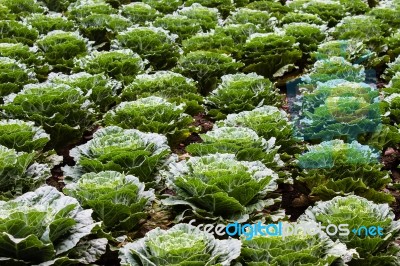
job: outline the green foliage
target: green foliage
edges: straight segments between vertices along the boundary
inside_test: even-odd
[[[400,124],[400,72],[397,72],[389,83],[386,88],[383,89],[384,94],[384,98],[381,104],[381,110],[384,117],[383,121],[387,124],[392,124],[396,125]]]
[[[5,5],[1,4],[0,5],[0,19],[3,20],[14,20],[16,19],[16,15],[12,13],[11,12]]]
[[[219,16],[218,9],[214,8],[203,7],[203,6],[197,3],[193,3],[191,6],[187,7],[183,7],[176,12],[180,15],[182,15],[188,17],[189,19],[193,19],[202,27],[203,31],[207,31],[216,27],[220,18]]]
[[[40,80],[44,80],[46,75],[49,71],[49,65],[43,61],[43,56],[39,53],[35,49],[21,43],[0,43],[0,57],[8,57],[24,64],[32,69],[27,69],[29,76],[31,75],[32,70],[36,73],[37,78]],[[28,83],[35,83],[33,75],[33,80]],[[12,73],[18,73],[15,69]],[[13,76],[10,73],[9,76]],[[2,71],[6,72],[5,70]]]
[[[40,34],[46,34],[52,31],[57,30],[68,31],[72,31],[75,29],[75,25],[73,21],[69,20],[65,17],[57,13],[53,13],[49,14],[33,14],[25,18],[26,23],[36,29],[39,33]]]
[[[104,171],[104,172],[84,174],[77,182],[68,184],[63,190],[64,193],[77,199],[83,208],[92,209],[94,217],[98,220],[102,221],[107,229],[127,231],[131,230],[137,226],[141,219],[147,218],[146,210],[155,196],[153,190],[145,191],[145,185],[139,181],[137,177],[130,175],[126,175],[113,171]]]
[[[392,79],[390,80],[388,85],[383,89],[384,95],[385,96],[389,96],[393,94],[400,93],[400,72],[396,72]]]
[[[280,21],[281,24],[300,23],[306,23],[318,25],[323,25],[326,23],[318,16],[319,15],[300,12],[290,12],[285,15],[285,17],[284,15]]]
[[[374,17],[380,20],[384,23],[383,27],[384,29],[390,31],[388,32],[392,32],[400,27],[400,8],[381,7],[378,7],[371,9],[371,11],[367,14]]]
[[[67,32],[56,30],[41,37],[36,43],[36,45],[44,55],[46,62],[52,66],[53,71],[68,72],[72,69],[73,65],[74,58],[84,56],[88,53],[88,41],[84,38],[80,36],[78,32]]]
[[[160,28],[150,27],[134,27],[119,33],[113,43],[113,48],[128,48],[140,55],[143,59],[147,59],[152,67],[157,70],[167,69],[175,65],[180,55],[180,51],[178,46],[175,42],[176,35],[171,35],[166,31]]]
[[[368,5],[367,1],[361,0],[334,0],[334,1],[339,3],[344,7],[346,11],[353,15],[360,15],[364,14],[370,10],[370,8]]]
[[[149,5],[141,2],[134,2],[129,4],[121,6],[121,15],[127,18],[131,21],[132,24],[136,25],[145,26],[146,24],[151,22],[155,20],[156,18],[161,16],[161,13],[160,13],[155,9]]]
[[[126,244],[124,247],[120,248],[119,255],[122,266],[132,266],[141,265],[156,266],[179,265],[214,265],[219,266],[224,265],[228,265],[239,256],[241,246],[240,241],[235,239],[219,240],[215,238],[212,234],[203,231],[191,225],[181,223],[174,226],[168,230],[163,230],[159,228],[154,229],[147,233],[145,237],[137,240],[135,242]]]
[[[125,5],[131,3],[131,0],[105,0],[106,2],[110,4],[115,8],[119,8],[121,5]]]
[[[226,23],[229,24],[242,24],[251,23],[262,28],[267,31],[272,31],[273,27],[276,22],[276,18],[271,18],[271,17],[270,13],[266,11],[256,10],[245,8],[239,8],[235,10],[237,11],[232,12],[231,15],[227,18]]]
[[[272,205],[277,199],[272,199],[269,194],[277,188],[277,183],[278,175],[259,161],[238,161],[233,154],[221,154],[218,153],[199,157],[191,157],[186,161],[174,162],[169,165],[169,170],[160,172],[166,179],[167,187],[173,190],[176,194],[162,201],[165,205],[173,205],[184,206],[196,216],[202,218],[215,220],[220,219],[227,221],[236,220],[239,222],[246,222],[250,217],[249,215],[262,210],[267,206]],[[189,211],[185,211],[186,216]]]
[[[217,33],[212,30],[207,33],[199,33],[188,39],[182,41],[182,48],[185,53],[196,51],[207,51],[223,53],[228,54],[233,54],[231,53],[238,54],[239,50],[236,46],[232,37],[228,36],[223,33]]]
[[[338,240],[343,243],[346,244],[347,248],[356,249],[361,259],[353,258],[349,265],[365,265],[372,266],[383,262],[387,265],[397,265],[399,248],[393,242],[399,234],[400,228],[400,223],[394,220],[395,216],[387,204],[376,204],[361,197],[355,196],[340,197],[340,196],[326,202],[319,202],[316,206],[308,208],[302,216],[300,216],[299,221],[314,221],[325,226],[329,224],[348,224],[349,230],[358,229],[361,225],[369,228],[373,226],[382,228],[383,236],[366,236],[365,230],[360,230],[361,232],[357,234],[351,232],[347,235],[342,235],[336,234],[329,237],[334,241]]]
[[[38,37],[38,31],[29,26],[17,21],[9,20],[0,20],[0,26],[1,30],[0,35],[0,43],[20,43],[25,44],[31,46],[35,41]]]
[[[189,114],[196,114],[202,111],[204,109],[201,105],[203,98],[197,91],[196,83],[191,79],[187,78],[180,74],[168,71],[159,71],[152,74],[145,74],[139,75],[129,85],[124,88],[120,96],[123,101],[134,101],[138,99],[153,96],[161,97],[171,102],[181,103],[185,103],[185,112]]]
[[[350,16],[343,18],[339,25],[338,23],[331,33],[334,38],[342,40],[346,40],[350,39],[363,42],[368,48],[378,53],[384,51],[385,47],[383,46],[384,42],[384,37],[386,34],[383,23],[378,19],[376,19],[370,16],[362,15],[356,16]]]
[[[255,72],[260,75],[270,78],[272,78],[277,71],[288,66],[296,63],[302,57],[302,53],[299,48],[299,46],[294,37],[288,36],[282,34],[274,33],[261,34],[255,33],[248,39],[243,48],[244,51],[243,60],[246,66],[243,70],[246,72]]]
[[[81,89],[85,94],[89,94],[89,100],[95,104],[95,108],[97,112],[106,112],[119,101],[117,94],[121,87],[121,84],[118,82],[109,78],[102,74],[90,74],[85,72],[81,72],[76,74],[70,75],[66,75],[58,73],[50,73],[48,79],[49,82],[56,84],[64,84],[72,87]]]
[[[379,91],[367,84],[361,83],[350,82],[343,80],[332,80],[325,83],[319,83],[315,91],[305,94],[298,104],[301,108],[300,114],[295,120],[297,132],[298,136],[306,140],[331,140],[335,138],[344,138],[349,142],[357,139],[362,134],[369,132],[375,132],[379,131],[381,121],[379,103]]]
[[[400,224],[384,203],[396,205],[396,189],[400,188],[394,169],[399,160],[400,138],[400,0],[42,0],[0,0],[0,200],[0,265],[15,266],[117,265],[178,266],[234,266],[389,265],[400,265]],[[384,236],[374,238],[352,233],[348,236],[295,234],[290,236],[251,236],[242,231],[242,238],[214,237],[208,233],[211,225],[236,221],[242,225],[247,222],[288,220],[279,208],[283,206],[293,220],[307,205],[315,204],[295,224],[305,221],[324,225],[348,223],[351,227],[377,225],[383,228]],[[187,224],[172,225],[194,218],[207,226],[199,230]],[[46,183],[64,191],[64,195],[47,186],[31,192]],[[344,206],[335,196],[346,196]],[[324,215],[312,213],[317,209]]]
[[[265,236],[257,235],[251,239],[242,238],[242,246],[240,260],[244,265],[255,266],[277,265],[284,266],[295,265],[299,266],[308,265],[341,265],[351,259],[353,254],[350,250],[349,252],[344,244],[332,241],[325,233],[311,235],[301,231],[297,231],[292,235],[284,237],[280,235],[274,236]],[[291,223],[283,225],[294,228],[299,228],[305,224]],[[310,222],[307,225],[314,228],[318,228],[318,224]]]
[[[49,166],[40,164],[34,162],[35,156],[35,152],[18,152],[14,149],[10,149],[0,144],[0,197],[10,198],[14,196],[22,194],[36,188],[45,183],[46,178],[51,177]],[[2,143],[8,141],[3,138],[2,137]],[[2,252],[0,248],[0,255],[4,255]],[[1,222],[1,215],[0,220]]]
[[[210,93],[205,102],[209,110],[209,114],[216,118],[225,118],[226,115],[230,113],[235,113],[243,111],[249,111],[257,107],[264,105],[272,105],[281,106],[282,102],[282,98],[279,94],[279,91],[275,88],[271,81],[260,76],[254,73],[246,74],[238,73],[240,74],[225,75],[221,77],[221,82],[217,88]]]
[[[227,118],[217,123],[218,126],[234,127],[237,126],[247,127],[253,130],[261,137],[267,139],[276,138],[276,145],[279,146],[279,151],[291,154],[298,152],[295,146],[296,142],[293,136],[294,134],[291,122],[289,122],[288,115],[285,111],[279,109],[273,106],[262,106],[249,111],[244,111],[237,114],[228,114]]]
[[[196,3],[198,3],[202,5],[203,6],[211,8],[217,8],[224,19],[225,18],[235,9],[235,8],[233,4],[233,1],[229,0],[186,0],[185,2],[185,6],[190,6]]]
[[[379,154],[368,146],[362,145],[355,141],[349,144],[339,140],[322,142],[318,145],[308,147],[308,152],[298,156],[298,165],[302,170],[298,179],[306,184],[311,191],[311,195],[323,200],[329,200],[339,195],[344,196],[354,194],[378,203],[390,202],[394,201],[393,196],[379,191],[392,181],[386,171],[381,171],[383,165],[378,162]]]
[[[396,74],[396,73],[400,72],[400,54],[393,62],[389,63],[382,76],[382,78],[386,80],[386,81],[390,81]]]
[[[150,183],[155,181],[155,175],[157,171],[163,164],[167,158],[170,152],[166,137],[153,133],[144,133],[134,129],[126,130],[115,126],[111,126],[100,129],[93,134],[93,139],[84,144],[76,147],[69,152],[76,162],[76,166],[66,166],[62,168],[66,180],[70,180],[77,181],[84,173],[98,173],[102,171],[115,171],[129,175],[134,175],[138,177],[141,182]]]
[[[265,11],[269,12],[273,16],[279,19],[281,19],[284,14],[288,13],[291,9],[286,5],[282,5],[280,2],[276,1],[263,0],[261,1],[250,1],[252,2],[245,6],[250,9]]]
[[[76,199],[66,196],[59,192],[54,187],[44,186],[33,192],[29,192],[13,200],[6,202],[0,200],[0,243],[0,253],[3,265],[65,265],[88,264],[95,262],[105,253],[107,244],[107,239],[103,238],[95,238],[92,234],[99,230],[100,223],[95,223],[91,216],[92,210],[83,210]]]
[[[162,28],[178,36],[177,42],[181,42],[181,41],[191,37],[202,30],[201,24],[197,22],[197,20],[186,17],[187,16],[173,14],[169,14],[162,17],[156,18],[153,23],[154,26]]]
[[[314,87],[320,82],[326,82],[337,79],[343,79],[352,82],[363,82],[366,78],[365,74],[365,70],[364,66],[356,64],[352,64],[341,57],[337,57],[333,56],[326,59],[319,60],[314,63],[313,68],[308,72],[310,73],[305,75],[300,79],[305,83],[310,85],[307,87]]]
[[[8,57],[15,60],[20,62],[28,66],[34,66],[40,64],[40,58],[35,52],[35,51],[28,46],[21,43],[0,43],[0,56],[3,57]]]
[[[342,57],[347,61],[353,64],[360,64],[369,66],[372,61],[376,58],[376,54],[367,49],[366,45],[359,41],[353,40],[333,40],[319,44],[317,51],[312,53],[311,56],[314,60],[328,60],[332,57]]]
[[[43,2],[50,11],[58,12],[62,12],[67,11],[68,6],[72,3],[76,2],[78,0],[56,0],[58,1],[50,0],[41,0],[41,2]]]
[[[20,120],[0,120],[0,145],[4,146],[10,149],[14,149],[18,152],[26,152],[39,151],[43,150],[45,146],[50,140],[50,136],[40,127],[36,127],[33,122],[27,122]]]
[[[0,0],[0,5],[4,5],[5,6],[9,9],[11,13],[16,14],[21,17],[23,17],[29,15],[33,13],[42,13],[46,10],[35,0],[11,0],[13,1],[5,0]]]
[[[125,84],[129,84],[133,81],[137,74],[144,72],[145,65],[147,62],[142,60],[140,56],[129,49],[120,49],[122,50],[100,51],[102,52],[94,51],[85,57],[75,60],[75,71],[85,71],[91,74],[99,74],[103,73],[110,77],[120,81]]]
[[[324,41],[327,37],[325,33],[326,29],[327,28],[316,25],[305,23],[292,23],[284,25],[285,34],[288,36],[293,36],[300,44],[300,48],[303,53],[307,54],[313,51],[317,50],[318,45]]]
[[[206,134],[201,134],[202,143],[192,143],[186,147],[186,151],[195,156],[201,156],[209,154],[222,153],[226,153],[235,154],[237,159],[243,161],[260,161],[265,165],[273,169],[276,169],[283,166],[283,164],[278,153],[278,147],[275,146],[275,138],[272,138],[267,141],[263,138],[258,136],[256,132],[251,129],[244,127],[219,127],[207,132]]]
[[[113,39],[118,32],[126,30],[131,24],[130,20],[120,15],[112,14],[92,14],[80,19],[79,26],[80,30],[84,36],[93,41],[97,44],[108,43]]]
[[[6,57],[0,57],[0,104],[3,97],[8,95],[12,93],[17,93],[22,89],[25,84],[37,82],[35,75],[32,69],[29,69],[26,65],[19,62],[13,59]]]
[[[368,145],[376,149],[380,150],[384,150],[390,147],[397,147],[400,142],[400,131],[397,126],[383,124],[378,127],[376,131],[374,132],[369,133],[360,135],[357,140],[362,144],[364,145]]]
[[[37,125],[43,126],[44,130],[51,135],[51,146],[58,148],[78,141],[89,127],[94,121],[94,114],[92,108],[92,103],[88,101],[88,98],[82,90],[77,87],[72,87],[62,84],[58,85],[51,83],[43,83],[41,84],[32,84],[26,85],[22,91],[12,97],[8,98],[4,105],[0,107],[5,113],[6,117],[32,121]]]
[[[143,0],[142,2],[147,4],[154,8],[160,12],[166,14],[171,13],[177,10],[183,3],[183,1],[181,0]]]
[[[336,1],[316,0],[297,0],[290,2],[288,6],[295,11],[300,11],[311,14],[315,14],[328,24],[329,27],[331,27],[338,23],[346,14],[346,7],[341,3]]]
[[[202,93],[205,94],[209,91],[215,88],[219,78],[224,75],[229,74],[236,73],[243,65],[242,63],[236,62],[233,58],[228,55],[215,52],[203,51],[195,51],[187,54],[181,57],[175,70],[176,71],[199,82],[199,86]]]
[[[232,0],[235,6],[235,7],[240,8],[238,7],[243,7],[248,4],[249,4],[249,1],[251,0]]]
[[[239,46],[238,50],[241,50],[243,45],[246,41],[253,33],[260,32],[266,32],[255,25],[251,23],[247,23],[245,24],[231,24],[223,26],[220,26],[216,27],[215,32],[217,34],[223,34],[232,37],[235,43]]]
[[[184,113],[185,108],[185,104],[176,105],[176,103],[171,103],[161,97],[151,96],[146,98],[141,98],[135,101],[127,102],[123,102],[114,109],[106,113],[104,117],[104,123],[107,125],[116,125],[126,129],[134,128],[144,132],[152,132],[166,135],[172,143],[172,141],[179,143],[179,141],[187,138],[193,129],[191,125],[193,121],[192,117]]]
[[[68,13],[67,11],[68,16],[74,19],[79,21],[81,19],[93,14],[104,14],[108,15],[110,14],[114,14],[118,11],[112,7],[109,3],[107,3],[103,0],[75,0],[68,8]]]
[[[386,38],[385,42],[388,47],[388,51],[387,52],[391,59],[393,60],[398,56],[400,55],[400,29],[398,30],[390,36]]]

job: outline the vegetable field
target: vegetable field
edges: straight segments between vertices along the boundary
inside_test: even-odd
[[[400,265],[400,12],[400,0],[258,0],[0,0],[0,266],[38,265],[42,266],[59,265],[227,266],[374,265]],[[314,234],[305,229],[293,230],[305,224],[311,228],[326,228]],[[251,225],[269,224],[258,232]],[[229,233],[230,226],[236,226],[236,233]]]

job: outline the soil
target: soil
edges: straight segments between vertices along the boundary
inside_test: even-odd
[[[214,122],[209,119],[205,114],[206,113],[201,113],[199,114],[194,116],[195,121],[194,124],[196,127],[200,127],[200,133],[204,133],[208,131],[212,130],[214,123]]]
[[[400,150],[392,148],[388,148],[383,154],[381,160],[384,166],[382,170],[386,170],[390,171],[393,182],[391,183],[396,184],[400,184],[400,169],[398,169],[398,167],[400,163]],[[389,188],[388,187],[387,192],[391,193],[395,198],[396,200],[395,202],[391,204],[392,209],[395,214],[395,218],[396,220],[400,219],[400,193],[398,189],[394,188]]]
[[[56,188],[61,192],[65,185],[63,181],[63,173],[59,164],[58,166],[54,167],[51,171],[52,176],[48,179],[46,181],[47,184]]]

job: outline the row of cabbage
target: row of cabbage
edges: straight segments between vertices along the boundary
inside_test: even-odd
[[[2,26],[0,50],[2,69],[0,142],[1,146],[1,201],[2,237],[1,259],[4,265],[33,264],[86,264],[96,262],[108,249],[131,240],[122,235],[140,229],[140,225],[155,205],[172,206],[177,215],[175,222],[184,222],[194,217],[209,223],[237,221],[276,220],[284,217],[283,212],[267,213],[268,206],[279,205],[278,184],[302,181],[319,202],[300,217],[298,221],[384,226],[385,238],[298,235],[283,240],[279,237],[220,240],[189,225],[181,223],[168,230],[156,229],[120,249],[121,264],[128,265],[273,265],[346,263],[356,265],[397,264],[398,250],[394,240],[398,237],[399,226],[387,204],[395,201],[392,195],[381,191],[392,182],[388,173],[377,160],[380,151],[399,144],[398,114],[399,38],[398,3],[387,1],[372,9],[364,1],[295,1],[285,4],[273,1],[149,1],[135,3],[111,1],[49,1],[2,1]],[[286,73],[308,65],[317,61],[301,79],[302,92],[295,105],[310,111],[290,121],[287,113],[282,110],[283,100],[272,80],[277,80]],[[51,168],[63,160],[54,152],[79,142],[84,133],[99,127],[90,140],[69,151],[76,164],[63,167],[66,186],[62,193],[48,186],[40,187],[51,174]],[[194,126],[193,115],[204,112],[217,121],[214,129],[201,135],[202,143],[189,144],[185,150],[192,156],[183,160],[170,151],[199,129]],[[367,69],[383,67],[391,61],[383,76],[389,83],[382,103],[376,102],[380,92],[371,85]],[[306,148],[296,138],[296,128],[313,146]],[[345,136],[346,142],[333,139]],[[326,101],[334,95],[336,102]],[[358,104],[349,106],[349,99]]]

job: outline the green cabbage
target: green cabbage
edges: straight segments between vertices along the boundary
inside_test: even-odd
[[[200,23],[197,20],[189,18],[183,15],[172,14],[168,14],[163,17],[159,17],[154,20],[153,25],[167,30],[172,33],[177,35],[179,38],[175,41],[179,43],[184,40],[189,38],[202,30]]]
[[[298,137],[308,140],[331,140],[336,137],[346,138],[348,142],[355,140],[362,134],[380,131],[381,121],[379,103],[379,91],[367,84],[361,83],[350,82],[340,79],[336,79],[323,83],[319,83],[315,91],[307,93],[298,101],[298,105],[302,107],[299,114],[295,119],[296,129],[296,133]]]
[[[281,106],[282,98],[279,93],[270,80],[254,73],[246,74],[238,73],[240,74],[226,75],[221,77],[221,82],[217,88],[211,92],[209,96],[206,98],[205,103],[208,107],[209,111],[208,114],[216,118],[225,118],[226,115],[230,113],[235,113],[243,111],[250,111],[257,107],[264,105],[274,105]]]
[[[59,73],[50,73],[48,77],[48,82],[55,84],[64,84],[72,87],[81,89],[85,94],[90,94],[88,98],[96,105],[95,108],[97,112],[106,112],[119,101],[117,94],[118,94],[122,85],[117,81],[111,79],[102,74],[91,74],[84,72],[74,74],[70,75],[66,75]]]
[[[162,15],[155,9],[149,5],[141,2],[134,2],[129,4],[121,6],[121,15],[127,18],[134,24],[140,25],[141,26],[145,26],[147,22],[148,23],[155,20],[158,17]]]
[[[34,28],[40,33],[38,34],[46,34],[52,31],[56,30],[69,31],[73,31],[75,28],[75,23],[60,14],[56,13],[53,13],[49,14],[32,14],[29,16],[25,18],[26,23],[30,25]]]
[[[123,102],[114,109],[111,110],[104,115],[104,123],[107,125],[115,125],[127,129],[133,128],[145,132],[152,132],[166,135],[170,141],[178,142],[183,139],[187,138],[194,129],[191,125],[194,119],[183,111],[185,110],[185,104],[176,105],[175,103],[171,103],[162,98],[154,96],[151,96],[146,98],[141,98],[135,101],[127,102]]]
[[[302,231],[296,231],[293,235],[285,236],[280,235],[274,236],[266,236],[256,235],[251,239],[247,239],[243,235],[242,240],[242,246],[240,260],[244,265],[253,266],[267,266],[271,265],[282,266],[297,265],[295,266],[312,265],[342,265],[350,260],[356,252],[353,250],[347,250],[346,246],[338,241],[334,242],[323,232],[313,235],[307,234]],[[299,227],[303,225],[299,223],[289,223],[288,226]],[[309,222],[306,226],[318,227],[317,223]]]
[[[81,71],[85,71],[91,74],[105,74],[110,77],[122,82],[125,84],[128,84],[133,81],[136,76],[144,71],[145,65],[147,62],[142,60],[140,56],[129,49],[124,49],[120,50],[105,51],[97,52],[99,51],[94,51],[85,57],[74,60],[75,64],[74,70],[77,72]]]
[[[169,165],[169,170],[160,172],[166,179],[167,187],[174,191],[175,195],[161,201],[167,205],[177,205],[184,206],[198,217],[215,220],[236,220],[240,222],[247,221],[255,212],[263,210],[264,208],[273,204],[280,199],[273,198],[271,194],[277,187],[277,183],[278,175],[259,161],[238,161],[233,154],[224,154],[217,153],[198,157],[190,157],[187,161],[173,162]],[[190,212],[186,211],[181,216],[190,215]]]
[[[112,48],[119,49],[124,49],[128,48],[140,55],[143,59],[147,59],[152,67],[157,70],[168,69],[176,64],[180,55],[180,50],[177,43],[175,43],[176,35],[172,35],[167,31],[163,29],[154,27],[133,27],[118,33],[118,34],[112,43]]]
[[[234,239],[220,240],[216,239],[213,235],[200,230],[193,226],[186,224],[178,224],[168,230],[164,230],[157,228],[147,233],[145,237],[128,244],[120,248],[119,255],[122,266],[137,266],[141,265],[154,266],[204,265],[227,266],[240,255],[241,241]]]
[[[217,8],[223,18],[226,18],[234,9],[235,8],[232,0],[186,0],[185,2],[185,6],[190,6],[196,3],[200,4],[203,6],[210,8]]]
[[[109,44],[112,39],[114,39],[116,34],[121,31],[125,30],[133,24],[130,21],[130,20],[120,15],[114,14],[91,14],[79,20],[79,27],[82,34],[90,40],[95,42],[96,44],[103,45],[106,43]]]
[[[94,133],[93,139],[84,144],[76,147],[70,151],[70,155],[74,158],[76,165],[62,167],[67,180],[78,180],[84,173],[96,173],[109,170],[137,176],[141,182],[150,183],[156,181],[155,175],[157,170],[162,167],[170,153],[166,137],[153,133],[144,133],[134,129],[126,130],[115,126],[111,126],[100,129]]]
[[[106,171],[97,173],[89,173],[85,174],[74,183],[69,183],[63,190],[64,193],[77,199],[83,208],[92,209],[94,217],[98,220],[102,221],[107,229],[111,229],[115,232],[119,230],[127,231],[131,230],[137,226],[141,219],[147,218],[146,210],[149,206],[151,202],[155,198],[153,190],[145,191],[144,184],[139,181],[137,177],[130,175],[126,175],[113,171]]]
[[[201,105],[203,98],[198,92],[195,81],[180,74],[169,71],[158,71],[152,74],[145,74],[139,75],[127,86],[123,90],[120,96],[123,101],[133,101],[142,98],[153,96],[161,97],[171,102],[184,103],[186,106],[185,112],[189,114],[197,114],[204,109]]]
[[[180,58],[178,65],[174,70],[199,82],[199,86],[202,93],[205,94],[215,88],[219,78],[224,75],[236,73],[244,64],[237,62],[230,56],[225,54],[221,54],[217,52],[201,51],[193,51],[195,52],[190,52]]]
[[[166,14],[171,13],[177,10],[183,3],[183,1],[181,0],[143,0],[142,2],[149,5],[157,10],[162,13]]]
[[[267,31],[272,31],[274,26],[275,23],[276,25],[276,18],[271,17],[271,15],[269,12],[260,10],[256,10],[247,8],[239,8],[232,12],[231,11],[231,15],[226,19],[226,23],[229,24],[242,24],[251,23],[262,28]]]
[[[203,31],[207,31],[211,29],[214,29],[218,24],[220,18],[218,10],[215,8],[211,8],[205,7],[198,3],[193,3],[192,5],[188,7],[184,7],[180,8],[177,12],[179,14],[195,20],[200,24],[203,30]]]
[[[34,122],[27,122],[20,120],[0,120],[0,144],[8,148],[13,149],[19,152],[24,151],[22,152],[42,151],[46,145],[50,140],[50,136],[40,127],[35,126]]]
[[[292,125],[289,121],[288,114],[284,111],[272,106],[264,106],[253,109],[252,111],[244,111],[237,114],[228,114],[227,119],[217,122],[217,126],[223,126],[232,127],[236,126],[247,127],[253,130],[261,137],[267,139],[276,138],[275,144],[279,147],[279,151],[284,152],[289,154],[293,154],[300,151],[296,146],[296,140],[293,138],[294,134]]]
[[[22,91],[15,95],[11,95],[6,100],[4,105],[0,107],[4,112],[6,117],[32,121],[43,127],[46,132],[51,135],[51,146],[58,148],[65,145],[77,142],[94,121],[94,111],[92,108],[93,104],[88,100],[88,96],[79,87],[72,87],[64,84],[43,83],[39,84],[32,84],[26,85]]]
[[[100,229],[101,223],[95,223],[91,216],[92,210],[83,210],[76,199],[66,196],[59,192],[54,187],[44,186],[8,202],[0,201],[0,260],[1,264],[6,266],[39,265],[66,265],[89,264],[94,262],[106,252],[107,239],[103,238],[95,238],[94,234]]]
[[[285,35],[281,33],[266,33],[268,34],[253,33],[247,40],[243,48],[243,58],[242,60],[245,64],[244,72],[255,72],[260,75],[270,78],[281,69],[295,64],[302,57],[302,53],[296,40],[294,37]]]
[[[89,45],[88,41],[76,32],[67,32],[59,30],[54,30],[41,37],[36,43],[36,46],[43,52],[46,62],[52,66],[54,71],[67,72],[67,73],[71,70],[73,66],[73,62],[74,58],[84,56],[88,53]]]
[[[353,194],[361,196],[377,203],[391,202],[395,200],[392,195],[379,191],[391,182],[388,172],[380,170],[383,166],[379,161],[379,154],[368,146],[362,145],[355,141],[349,144],[339,140],[323,142],[321,144],[308,147],[308,151],[298,156],[298,165],[301,170],[300,175],[297,179],[305,183],[311,191],[311,195],[318,199],[327,200],[339,195],[344,196]]]
[[[0,42],[20,43],[32,46],[39,34],[37,30],[32,28],[32,27],[21,22],[10,20],[0,20],[0,28],[2,29],[0,33]]]
[[[26,65],[17,61],[17,60],[6,57],[0,57],[0,104],[3,98],[4,97],[13,93],[17,93],[22,90],[23,86],[30,83],[36,83],[37,81],[36,76],[32,69],[27,67]]]
[[[258,136],[253,130],[245,127],[219,127],[207,132],[206,134],[201,134],[202,143],[192,143],[186,147],[186,151],[195,156],[199,156],[217,153],[230,153],[235,154],[238,160],[249,161],[261,161],[268,167],[275,169],[283,166],[283,164],[278,153],[278,147],[275,146],[275,138],[273,137],[267,141],[263,138]]]
[[[51,176],[49,167],[43,164],[39,164],[34,161],[36,156],[36,152],[18,152],[14,149],[10,149],[4,146],[0,145],[0,197],[10,198],[17,195],[17,196],[34,189],[43,184],[47,178]]]
[[[351,232],[347,235],[334,234],[330,236],[333,241],[338,240],[343,243],[346,244],[347,248],[356,249],[361,258],[353,258],[349,265],[378,265],[383,262],[387,265],[398,265],[399,246],[393,241],[399,236],[400,228],[400,221],[394,221],[395,216],[387,204],[376,204],[364,198],[356,196],[348,196],[346,197],[336,197],[329,201],[317,203],[315,207],[309,207],[303,215],[299,217],[299,222],[308,221],[313,221],[319,223],[323,226],[327,226],[329,224],[333,224],[337,226],[340,224],[347,224],[350,231],[355,230],[356,233]],[[367,228],[374,226],[382,228],[383,235],[366,236],[365,230],[360,230],[361,225]],[[376,229],[375,233],[378,233]]]

